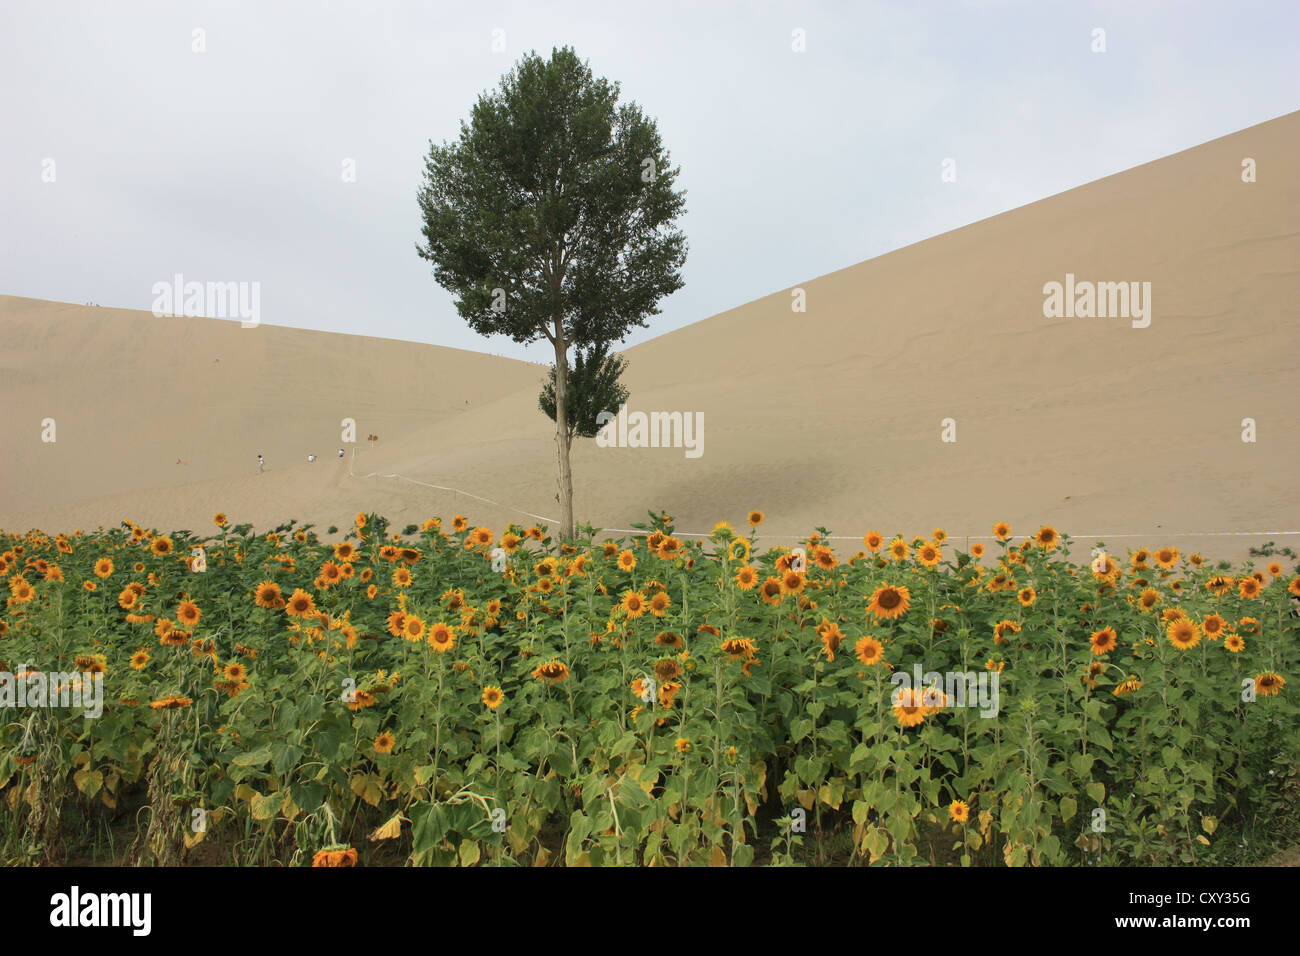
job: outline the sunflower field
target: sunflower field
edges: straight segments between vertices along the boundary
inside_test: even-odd
[[[959,551],[940,528],[910,539],[872,533],[839,554],[822,528],[797,549],[758,549],[762,512],[750,513],[746,534],[720,522],[708,539],[687,541],[661,513],[617,541],[585,528],[579,542],[556,544],[541,527],[487,528],[433,518],[396,535],[381,516],[360,513],[346,534],[321,535],[291,522],[266,535],[216,514],[211,534],[153,532],[130,523],[93,533],[0,535],[0,574],[10,591],[0,621],[0,851],[8,865],[67,863],[253,865],[1176,865],[1251,862],[1294,837],[1300,801],[1300,727],[1291,680],[1300,661],[1299,578],[1293,565],[1218,567],[1171,547],[1070,559],[1070,539],[1049,526],[1018,540],[1000,523],[992,544]],[[50,704],[70,687],[102,686],[102,712],[15,702],[14,687],[46,673]],[[979,685],[978,704],[959,692]],[[901,687],[898,674],[927,677]]]

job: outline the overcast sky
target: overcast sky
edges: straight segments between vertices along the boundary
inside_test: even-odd
[[[655,119],[687,194],[685,285],[628,345],[874,256],[1292,111],[1300,105],[1300,5],[1295,2],[907,2],[741,3],[345,2],[83,2],[1,0],[0,34],[0,293],[149,310],[153,285],[181,272],[187,280],[261,282],[261,322],[420,341],[547,361],[548,342],[525,347],[469,332],[415,250],[420,225],[416,197],[429,140],[452,139],[479,93],[494,86],[522,53],[568,44]],[[956,160],[956,183],[940,180],[945,158]],[[791,49],[795,29],[806,31],[806,51]],[[1105,53],[1093,52],[1095,27],[1104,29]],[[356,182],[342,181],[346,159],[355,161]],[[207,50],[194,53],[196,28]]]

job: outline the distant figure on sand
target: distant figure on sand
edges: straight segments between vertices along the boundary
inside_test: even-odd
[[[264,468],[264,458],[260,453],[257,457],[258,467],[259,473],[262,473]]]
[[[338,453],[338,458],[340,459],[344,458],[345,453],[343,448],[339,448]]]
[[[313,454],[309,454],[308,459],[309,463],[314,463],[315,459],[316,461],[316,456]]]

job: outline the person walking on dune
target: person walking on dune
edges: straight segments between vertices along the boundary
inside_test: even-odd
[[[263,473],[264,467],[264,457],[260,454],[257,456],[258,468],[259,473]]]

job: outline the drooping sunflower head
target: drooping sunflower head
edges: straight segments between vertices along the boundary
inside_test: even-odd
[[[1284,678],[1273,672],[1267,672],[1255,677],[1255,686],[1257,694],[1261,696],[1274,696],[1278,695],[1286,683]]]

